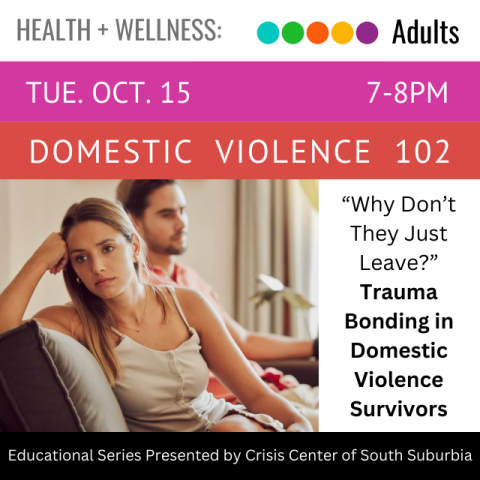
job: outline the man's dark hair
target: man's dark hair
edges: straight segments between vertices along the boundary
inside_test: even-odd
[[[145,210],[149,205],[148,199],[151,194],[158,189],[166,185],[172,185],[178,182],[175,180],[122,180],[118,185],[116,194],[117,200],[123,204],[127,212],[138,218],[142,218]]]

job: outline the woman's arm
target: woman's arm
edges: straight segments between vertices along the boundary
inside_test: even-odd
[[[219,316],[205,298],[196,291],[176,288],[177,296],[188,321],[198,332],[202,343],[202,353],[210,369],[228,389],[232,391],[247,409],[253,413],[262,413],[267,414],[279,421],[290,431],[312,431],[312,427],[306,419],[301,415],[284,399],[270,390],[252,369],[242,353],[231,337]]]
[[[68,253],[66,245],[58,232],[50,235],[34,254],[27,262],[16,277],[2,293],[0,296],[0,334],[21,325],[26,309],[37,286],[46,271],[56,274],[64,269],[68,261]]]

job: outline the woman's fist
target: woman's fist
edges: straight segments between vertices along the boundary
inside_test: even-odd
[[[69,259],[67,245],[59,233],[51,233],[34,254],[35,258],[43,263],[46,270],[49,270],[51,274],[56,274],[62,271],[66,266]]]

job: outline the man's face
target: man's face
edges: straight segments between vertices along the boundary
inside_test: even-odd
[[[186,250],[187,244],[188,219],[186,211],[186,200],[182,190],[178,185],[165,185],[152,192],[148,198],[149,204],[145,211],[142,219],[135,219],[139,232],[147,244],[148,249],[159,254],[177,255],[181,254]]]

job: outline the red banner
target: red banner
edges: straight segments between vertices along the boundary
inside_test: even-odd
[[[3,122],[0,128],[1,149],[0,154],[1,178],[9,179],[168,178],[256,178],[393,179],[459,179],[480,178],[479,150],[476,144],[480,131],[479,122],[212,122]]]

